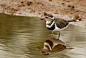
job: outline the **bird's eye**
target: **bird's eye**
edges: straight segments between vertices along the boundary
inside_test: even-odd
[[[49,17],[44,17],[47,18]]]

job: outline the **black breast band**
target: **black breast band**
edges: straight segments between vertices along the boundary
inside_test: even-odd
[[[54,23],[51,28],[46,27],[50,30],[54,30],[55,28],[55,23]]]
[[[55,28],[55,23],[54,23],[51,28],[46,27],[50,30],[54,30]],[[50,26],[53,22],[55,19],[50,23],[46,25],[49,25]]]

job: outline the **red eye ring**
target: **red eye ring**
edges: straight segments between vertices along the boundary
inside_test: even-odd
[[[43,20],[45,19],[44,17]]]
[[[49,17],[44,17],[47,18]]]

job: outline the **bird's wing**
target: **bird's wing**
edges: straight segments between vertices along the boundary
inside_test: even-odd
[[[66,27],[69,23],[69,22],[63,19],[56,18],[55,21],[55,22],[58,28],[59,27],[60,29]]]

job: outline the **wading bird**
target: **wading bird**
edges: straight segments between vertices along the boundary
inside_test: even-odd
[[[60,34],[60,30],[61,31],[68,27],[68,26],[71,22],[75,22],[82,21],[82,19],[77,15],[71,20],[66,20],[59,18],[54,18],[54,16],[50,14],[45,13],[44,15],[45,17],[40,20],[46,20],[46,27],[50,30],[52,30],[52,36],[54,31],[55,33],[57,30]]]

